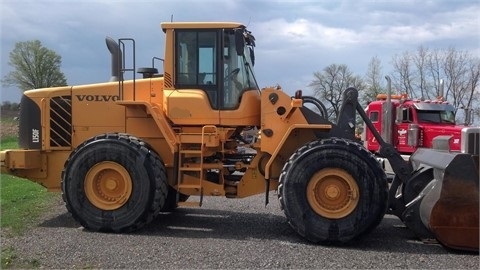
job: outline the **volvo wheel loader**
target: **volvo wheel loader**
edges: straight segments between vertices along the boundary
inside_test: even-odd
[[[269,191],[277,191],[280,204],[291,227],[300,235],[310,241],[323,244],[347,243],[366,234],[379,224],[387,212],[396,215],[421,238],[435,238],[446,247],[478,251],[478,135],[479,129],[465,129],[465,151],[453,153],[441,147],[415,153],[409,162],[404,161],[392,146],[384,142],[358,103],[358,91],[352,87],[345,91],[341,112],[335,124],[328,120],[324,105],[314,97],[303,96],[301,90],[290,96],[279,87],[259,88],[254,74],[255,53],[255,37],[242,24],[227,22],[209,23],[170,22],[160,24],[166,36],[164,59],[152,57],[152,67],[135,69],[135,39],[105,39],[112,56],[112,77],[109,82],[26,91],[22,97],[19,128],[19,149],[1,151],[1,172],[30,179],[53,191],[61,191],[68,211],[85,228],[92,231],[125,232],[136,230],[148,223],[162,211],[171,211],[178,206],[201,206],[204,196],[223,196],[229,198],[241,198],[264,193],[267,204]],[[355,113],[361,116],[380,144],[380,154],[389,159],[396,174],[391,186],[387,182],[385,174],[375,157],[355,138]],[[155,66],[160,60],[164,66],[161,75]],[[143,75],[136,78],[135,71]]]

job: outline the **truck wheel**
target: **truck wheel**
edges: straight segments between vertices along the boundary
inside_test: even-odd
[[[347,242],[369,232],[380,223],[385,213],[387,205],[387,186],[386,175],[374,157],[358,143],[342,139],[334,138],[311,142],[300,148],[293,154],[285,165],[280,176],[278,192],[280,203],[289,223],[294,230],[309,241],[327,244],[338,244]]]
[[[127,134],[106,134],[92,138],[81,145],[73,152],[67,160],[62,175],[62,184],[63,198],[74,219],[87,229],[94,231],[103,231],[124,232],[136,230],[148,223],[156,216],[164,205],[167,191],[167,185],[165,168],[157,154],[149,150],[140,140]]]

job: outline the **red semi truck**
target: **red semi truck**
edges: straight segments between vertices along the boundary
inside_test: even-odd
[[[365,110],[367,115],[377,130],[381,133],[383,140],[393,145],[406,159],[419,148],[439,148],[452,151],[461,151],[462,130],[469,124],[461,125],[457,125],[455,121],[455,107],[443,99],[443,80],[440,80],[440,95],[436,100],[410,99],[406,94],[396,95],[392,94],[390,77],[386,75],[388,94],[379,94],[376,100],[368,104]],[[379,148],[379,144],[374,137],[371,131],[364,127],[362,139],[366,148],[372,152],[378,152]],[[441,135],[443,140],[433,140]],[[467,117],[467,121],[470,121],[471,117]]]
[[[452,151],[460,151],[461,130],[466,126],[455,124],[455,109],[452,105],[440,98],[436,100],[428,100],[410,99],[405,95],[390,95],[390,108],[388,108],[388,98],[387,94],[381,94],[377,96],[377,100],[370,103],[366,109],[367,114],[377,130],[381,132],[383,139],[394,145],[401,154],[410,155],[419,147],[428,148],[433,148],[433,139],[438,136],[450,136],[448,148]],[[364,140],[366,148],[373,152],[378,151],[379,145],[371,132],[367,129]]]
[[[462,151],[461,146],[462,136],[468,136],[469,132],[466,128],[469,123],[462,125],[457,125],[455,121],[455,107],[443,99],[443,81],[440,81],[441,90],[439,99],[431,100],[411,99],[405,94],[397,95],[391,93],[391,82],[388,76],[386,78],[388,83],[387,94],[379,94],[376,100],[368,104],[365,110],[367,115],[376,129],[382,136],[383,140],[393,145],[406,161],[419,148],[434,148],[458,152]],[[362,139],[366,148],[373,153],[378,153],[380,145],[368,128],[363,128]],[[387,159],[379,156],[378,160],[382,165],[389,178],[393,177],[393,171]],[[471,117],[467,117],[467,121],[471,121]],[[477,146],[467,146],[470,147],[479,147]]]

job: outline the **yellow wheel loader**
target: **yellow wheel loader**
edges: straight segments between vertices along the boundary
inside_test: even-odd
[[[184,22],[170,22],[160,24],[166,36],[164,58],[152,57],[152,67],[135,68],[135,39],[105,39],[112,56],[112,76],[109,82],[26,91],[22,97],[19,130],[19,149],[1,151],[1,172],[30,179],[53,191],[61,191],[67,208],[75,220],[91,231],[126,232],[139,229],[163,211],[171,211],[180,206],[202,206],[204,196],[223,196],[229,198],[241,198],[264,193],[267,204],[269,191],[276,190],[282,208],[290,225],[299,234],[310,241],[325,244],[345,243],[365,235],[380,223],[385,213],[395,214],[421,238],[435,238],[444,245],[452,248],[478,250],[478,153],[479,129],[465,129],[465,151],[454,154],[443,148],[422,151],[413,155],[410,161],[404,161],[391,145],[384,142],[358,103],[358,91],[352,88],[346,90],[340,115],[335,124],[327,119],[324,105],[314,97],[303,96],[301,90],[290,96],[279,87],[259,88],[255,78],[255,37],[242,24],[229,22],[204,23]],[[355,113],[360,114],[381,145],[379,153],[389,160],[396,174],[390,186],[378,161],[355,137]],[[159,73],[155,65],[161,61],[164,71]],[[143,74],[137,79],[135,72]]]

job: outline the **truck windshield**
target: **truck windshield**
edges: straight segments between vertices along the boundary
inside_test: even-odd
[[[418,113],[418,120],[419,122],[440,123],[451,124],[455,124],[455,116],[453,111],[429,111],[419,110]]]

